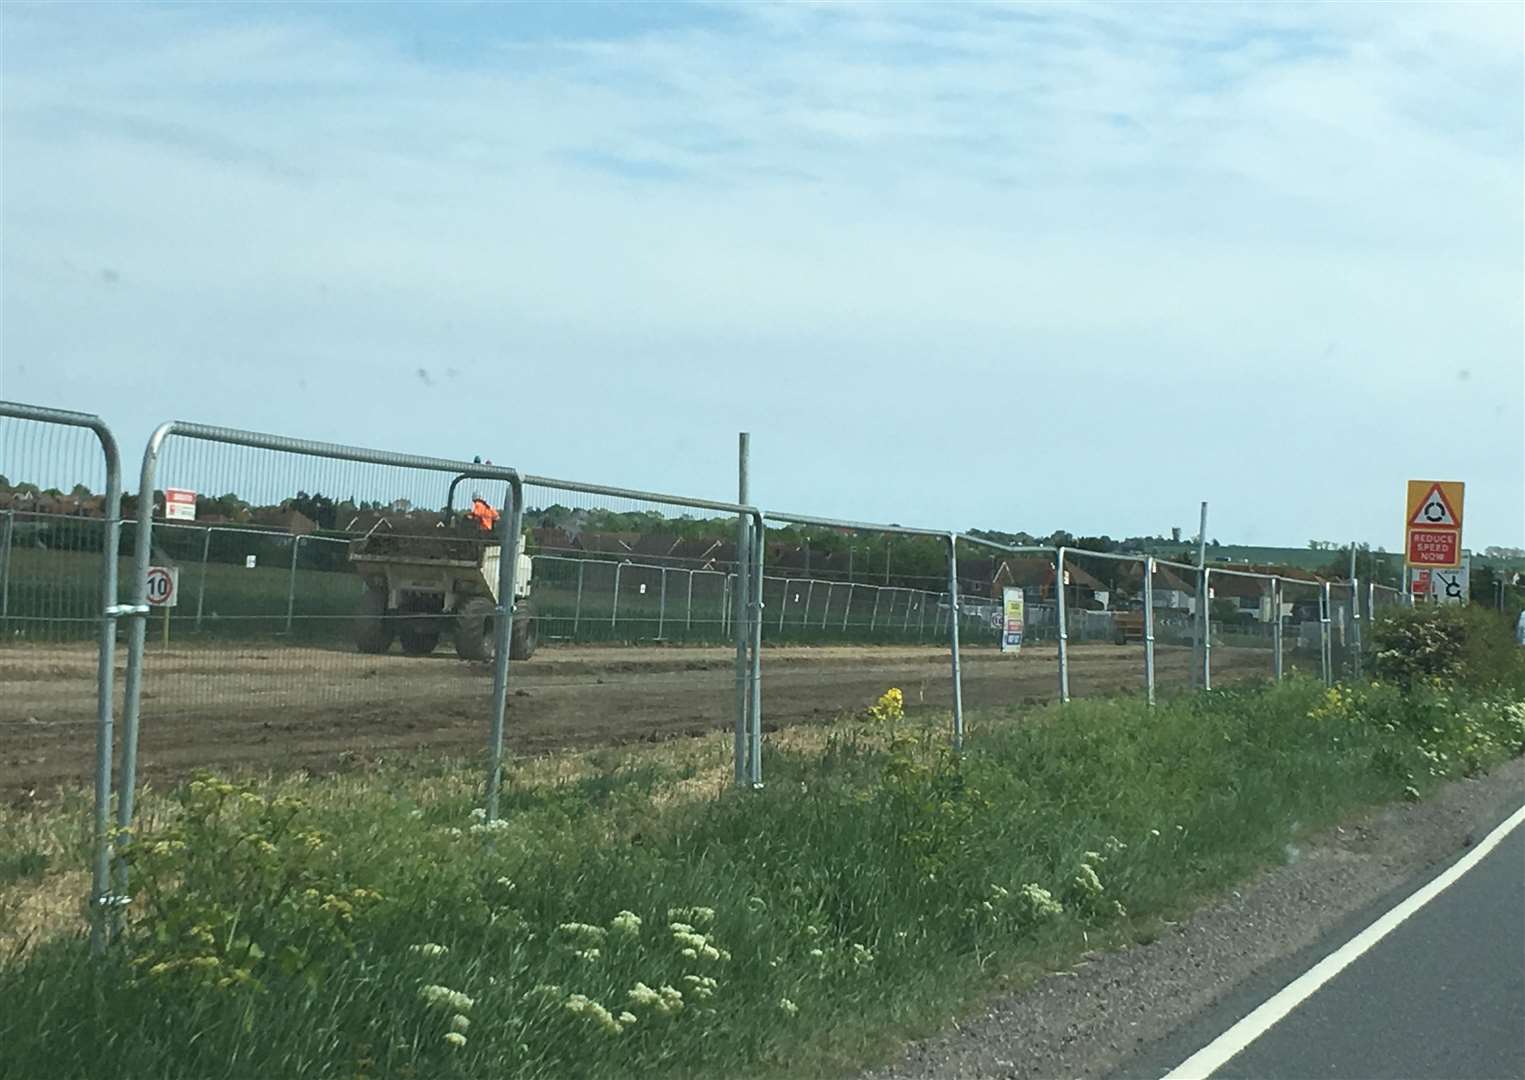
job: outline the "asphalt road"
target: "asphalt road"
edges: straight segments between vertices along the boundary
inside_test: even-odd
[[[1525,1078],[1525,827],[1518,826],[1474,866],[1213,1072],[1214,1078],[1340,1078],[1344,1080],[1410,1080],[1414,1078]],[[1196,1051],[1190,1046],[1177,1062]]]

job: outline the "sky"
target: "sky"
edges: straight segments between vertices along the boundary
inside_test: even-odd
[[[1525,5],[1506,4],[1144,5],[839,4],[9,5],[0,8],[0,397],[102,414],[134,460],[154,423],[175,418],[445,457],[483,456],[533,473],[730,500],[736,496],[736,432],[752,432],[752,499],[769,509],[943,528],[1124,535],[1195,531],[1199,501],[1210,502],[1209,534],[1226,542],[1299,545],[1314,537],[1400,548],[1406,479],[1465,480],[1467,547],[1525,546]]]

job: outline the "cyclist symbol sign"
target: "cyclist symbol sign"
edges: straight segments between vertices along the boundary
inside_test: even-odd
[[[146,581],[147,585],[146,594],[148,604],[155,607],[176,607],[178,599],[178,567],[152,566],[148,572]]]

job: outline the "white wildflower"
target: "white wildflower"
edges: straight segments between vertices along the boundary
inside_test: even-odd
[[[469,1029],[471,1021],[467,1016],[460,1014],[455,1014],[450,1021],[450,1027],[452,1031],[463,1033]]]
[[[494,834],[506,831],[510,828],[509,822],[501,817],[491,821],[470,825],[469,832],[474,835]]]
[[[1060,914],[1063,909],[1048,890],[1034,883],[1027,883],[1020,888],[1019,895],[1026,912],[1032,919],[1041,920]]]
[[[428,1004],[445,1006],[457,1012],[469,1012],[473,1006],[474,1000],[466,994],[441,985],[433,984],[420,987],[420,995]]]
[[[797,1015],[798,1011],[798,1007],[789,998],[780,998],[778,1004],[781,1011],[791,1017]]]
[[[469,815],[473,821],[481,822],[486,820],[487,813],[485,809],[478,807],[471,810]]]
[[[453,1047],[458,1049],[466,1045],[467,1039],[465,1035],[459,1032],[452,1031],[446,1033],[443,1037],[444,1041]]]
[[[621,910],[611,921],[610,928],[620,936],[631,937],[638,935],[642,924],[641,917],[627,910]]]
[[[1074,879],[1074,885],[1079,891],[1093,896],[1100,895],[1103,891],[1103,887],[1094,869],[1089,864],[1082,864]]]
[[[850,954],[854,964],[859,966],[873,962],[874,958],[873,952],[868,948],[861,944],[854,943],[851,947]]]

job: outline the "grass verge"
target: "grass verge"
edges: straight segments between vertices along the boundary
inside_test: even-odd
[[[781,732],[770,744],[767,789],[746,795],[730,790],[727,739],[527,761],[512,778],[501,824],[489,828],[475,811],[479,773],[463,765],[247,784],[209,777],[144,801],[145,819],[134,852],[134,897],[124,938],[104,963],[92,963],[75,927],[43,937],[0,926],[1,1075],[207,1077],[587,1077],[841,1074],[884,1056],[900,1038],[926,1032],[1003,980],[1029,977],[1085,948],[1148,937],[1161,920],[1280,857],[1288,841],[1369,805],[1407,796],[1525,750],[1525,703],[1467,699],[1437,686],[1338,688],[1296,682],[1173,699],[1152,710],[1135,700],[1076,702],[1063,709],[973,716],[964,757],[947,752],[944,727],[908,723],[893,696],[836,726]],[[0,917],[15,920],[19,893],[83,853],[76,821],[4,821]]]

